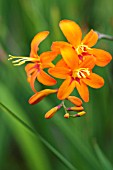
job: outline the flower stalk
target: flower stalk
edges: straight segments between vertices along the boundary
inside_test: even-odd
[[[98,32],[98,31],[95,32],[99,35],[98,36],[99,41],[100,39],[104,39],[113,41],[113,36],[112,36]]]

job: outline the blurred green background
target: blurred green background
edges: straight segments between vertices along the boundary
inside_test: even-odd
[[[104,87],[98,90],[90,89],[90,102],[84,105],[87,115],[77,119],[64,119],[63,116],[64,112],[62,110],[55,114],[53,118],[49,120],[44,120],[44,114],[50,109],[59,103],[55,95],[52,95],[47,97],[37,105],[32,106],[28,104],[28,100],[33,94],[26,79],[26,75],[24,69],[24,65],[20,67],[14,67],[11,62],[7,60],[9,54],[16,55],[29,56],[30,48],[30,43],[35,34],[41,31],[47,30],[50,31],[50,35],[40,46],[40,53],[44,50],[49,50],[52,41],[65,39],[58,26],[59,21],[63,19],[70,19],[76,21],[81,27],[84,33],[88,32],[91,28],[105,34],[113,35],[113,0],[40,0],[0,0],[0,101],[3,105],[0,104],[0,170],[62,170],[113,170],[113,89],[113,80],[112,76],[113,70],[113,61],[106,68],[96,68],[95,72],[104,77],[105,81]],[[106,40],[100,40],[96,46],[96,47],[104,49],[113,54],[113,42]],[[41,90],[43,88],[41,84],[37,83],[37,89]],[[13,113],[17,116],[16,118]]]

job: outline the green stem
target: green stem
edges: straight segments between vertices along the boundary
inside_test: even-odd
[[[65,113],[67,113],[67,109],[64,103],[64,101],[62,101],[62,106],[64,109]]]

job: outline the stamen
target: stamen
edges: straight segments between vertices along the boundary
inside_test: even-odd
[[[13,66],[19,66],[25,63],[26,62],[30,61],[33,62],[39,62],[40,60],[39,56],[38,58],[29,57],[19,56],[15,56],[9,55],[9,59],[7,60],[13,60],[14,58],[14,61],[11,62],[15,65]],[[15,59],[16,59],[17,60],[15,60]]]
[[[83,74],[81,70],[80,75],[81,73],[81,77],[86,78],[86,75],[85,77],[84,72]]]
[[[90,70],[87,68],[80,68],[73,71],[73,77],[76,78],[78,77],[80,79],[81,78],[85,78],[90,75]]]
[[[87,52],[87,50],[91,50],[92,49],[88,47],[88,46],[81,43],[76,49],[77,54],[80,55],[84,52]]]

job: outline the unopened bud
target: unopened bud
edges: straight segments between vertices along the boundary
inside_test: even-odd
[[[57,105],[59,106],[54,107],[48,111],[45,115],[46,120],[47,119],[52,118],[57,111],[63,106],[61,105]]]
[[[68,98],[67,99],[72,103],[77,106],[81,106],[82,104],[82,100],[80,98],[73,96],[68,96]]]
[[[78,113],[73,115],[71,115],[69,116],[74,118],[83,116],[83,115],[87,113],[84,111],[82,111]]]
[[[41,91],[34,94],[29,100],[29,104],[33,104],[31,105],[38,103],[39,102],[44,98],[50,94],[56,93],[57,91],[57,89],[45,89]]]
[[[78,113],[74,116],[76,117],[80,117],[86,114],[86,112],[84,111],[82,111]]]
[[[66,113],[64,116],[64,118],[69,118],[69,113]]]
[[[85,109],[81,106],[79,107],[74,106],[76,107],[71,107],[66,109],[69,111],[81,111]]]

